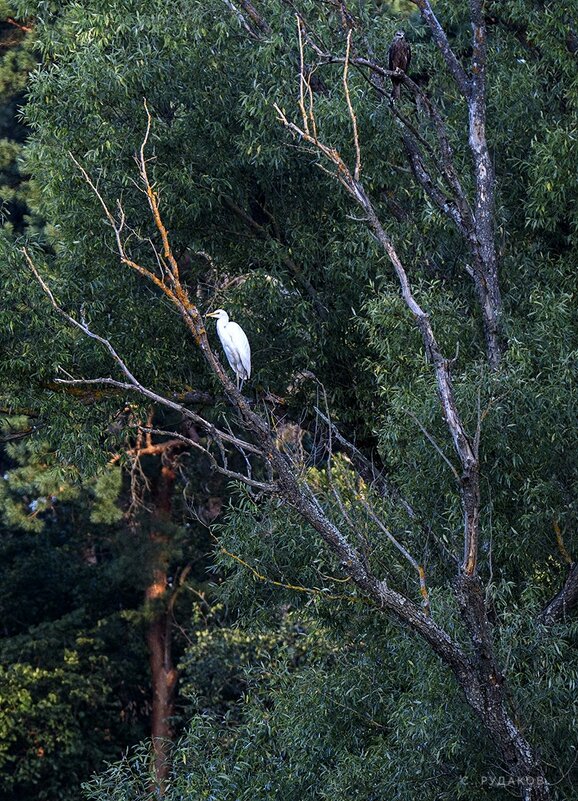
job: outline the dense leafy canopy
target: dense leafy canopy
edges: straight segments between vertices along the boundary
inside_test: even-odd
[[[142,640],[138,573],[134,566],[134,544],[127,540],[119,526],[92,523],[101,506],[94,494],[95,486],[83,488],[61,475],[44,450],[40,459],[31,447],[27,438],[9,444],[2,459],[2,479],[0,495],[0,563],[2,635],[0,642],[0,732],[0,791],[5,798],[76,799],[80,781],[107,761],[120,757],[122,749],[146,733],[146,662]],[[12,436],[25,421],[10,420]],[[133,564],[130,575],[126,564]]]

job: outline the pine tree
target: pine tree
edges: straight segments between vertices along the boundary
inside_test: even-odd
[[[145,651],[139,618],[140,595],[136,572],[119,567],[132,561],[131,546],[117,520],[112,521],[107,506],[109,500],[100,481],[81,486],[74,471],[63,471],[47,451],[29,438],[30,424],[26,419],[9,418],[3,428],[3,439],[10,439],[1,454],[0,515],[0,563],[2,634],[0,641],[0,695],[2,700],[0,718],[0,794],[5,798],[77,799],[80,782],[106,763],[119,758],[126,747],[145,735],[147,713]]]
[[[35,195],[35,188],[22,168],[22,148],[27,135],[27,130],[20,117],[20,110],[24,102],[25,87],[29,73],[36,67],[37,61],[34,50],[33,27],[30,20],[18,20],[11,5],[3,2],[0,6],[0,191],[2,222],[5,233],[12,231],[20,232],[29,224],[39,230],[42,223],[31,214],[30,199]]]

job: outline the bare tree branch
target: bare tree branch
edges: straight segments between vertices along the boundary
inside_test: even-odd
[[[412,412],[408,412],[409,415],[414,421],[426,438],[448,466],[459,486],[460,480],[459,474],[451,462],[438,444],[433,436]]]
[[[469,237],[474,263],[472,274],[482,311],[489,363],[493,370],[499,366],[502,352],[500,337],[501,296],[498,279],[498,271],[494,237],[494,173],[486,135],[486,86],[487,32],[483,9],[483,0],[470,0],[470,11],[473,33],[471,75],[466,73],[450,47],[447,37],[432,9],[429,0],[412,0],[419,10],[443,56],[449,69],[468,105],[469,127],[468,141],[473,160],[476,192],[475,205],[471,220],[473,227],[473,237]],[[439,118],[433,117],[439,135]],[[456,187],[457,197],[462,194]]]
[[[413,294],[406,271],[391,240],[384,230],[376,212],[361,182],[356,180],[336,149],[326,145],[289,120],[281,109],[275,105],[280,120],[294,135],[303,139],[335,166],[335,176],[364,211],[367,222],[379,243],[389,258],[399,283],[403,300],[414,318],[417,327],[421,334],[427,356],[434,367],[439,397],[444,414],[446,424],[461,464],[462,474],[459,484],[464,514],[464,551],[463,570],[469,575],[474,575],[477,568],[480,495],[478,461],[469,436],[462,422],[455,400],[451,377],[449,360],[443,357],[434,334],[428,315],[420,305]]]
[[[341,434],[335,424],[315,406],[315,411],[331,430],[333,436],[347,454],[359,476],[381,497],[389,499],[395,503],[400,505],[411,519],[415,520],[417,516],[410,504],[404,499],[398,489],[387,478],[382,470],[377,469],[376,465],[372,462],[352,443]]]
[[[499,746],[508,769],[517,777],[540,777],[540,786],[547,787],[542,769],[530,746],[508,714],[501,678],[493,653],[491,631],[484,607],[484,598],[476,572],[480,502],[477,454],[459,414],[452,386],[449,361],[442,356],[427,313],[414,296],[408,276],[392,242],[386,233],[355,169],[353,174],[337,150],[318,141],[311,125],[311,105],[306,130],[291,122],[277,106],[278,117],[288,129],[329,162],[335,176],[363,210],[366,223],[390,260],[399,283],[402,296],[422,337],[426,353],[434,369],[440,403],[462,469],[460,492],[464,516],[465,553],[457,586],[457,594],[474,649],[473,656],[466,655],[456,638],[434,622],[419,605],[391,587],[371,570],[364,555],[329,517],[312,488],[279,447],[269,423],[256,413],[234,385],[211,350],[200,312],[181,283],[178,268],[160,212],[157,194],[149,179],[144,150],[150,129],[150,115],[147,108],[147,132],[138,159],[140,175],[154,223],[163,243],[162,258],[167,267],[162,279],[127,256],[122,234],[125,222],[121,209],[118,220],[111,214],[93,182],[81,167],[81,173],[99,200],[113,229],[120,261],[153,282],[178,310],[213,374],[237,414],[241,428],[253,435],[254,445],[239,440],[230,433],[212,427],[199,415],[141,385],[108,340],[93,333],[84,321],[80,322],[60,308],[26,250],[23,255],[55,310],[65,321],[106,348],[126,379],[58,379],[59,383],[79,384],[102,383],[137,392],[150,400],[180,411],[215,437],[222,464],[208,450],[200,446],[205,456],[215,459],[217,470],[269,493],[273,492],[298,514],[309,527],[318,534],[340,566],[346,578],[356,586],[369,604],[388,613],[420,636],[453,672],[468,702]],[[261,457],[273,481],[260,483],[227,468],[224,442]],[[176,432],[164,432],[165,436],[184,441],[198,451],[199,443]],[[414,560],[419,574],[422,599],[428,601],[423,568]],[[547,790],[541,795],[528,795],[527,799],[545,799]]]
[[[64,311],[55,299],[53,294],[38,271],[26,248],[21,249],[30,269],[50,301],[55,311],[71,325],[78,329],[86,336],[97,341],[106,349],[127,379],[129,383],[120,381],[107,377],[88,379],[54,379],[55,383],[68,386],[101,385],[113,386],[119,389],[137,392],[158,404],[179,412],[199,425],[213,437],[255,454],[262,456],[262,450],[252,444],[219,429],[188,408],[157,393],[142,385],[128,368],[108,339],[104,338],[92,331],[86,323],[81,323]],[[191,440],[185,439],[189,444]]]
[[[411,554],[388,529],[374,512],[369,503],[362,501],[362,504],[367,514],[373,522],[416,571],[419,577],[420,589],[422,595],[425,614],[429,616],[431,612],[430,605],[429,596],[427,588],[424,569]]]
[[[447,66],[455,80],[458,87],[463,96],[467,97],[470,87],[470,83],[467,75],[451,47],[446,34],[434,13],[429,0],[411,0],[419,9],[424,20],[428,26],[432,34],[434,40],[446,62]]]
[[[8,24],[12,25],[24,33],[31,33],[34,29],[33,25],[20,22],[12,17],[6,17],[4,21]]]
[[[44,281],[34,264],[26,248],[22,248],[22,252],[27,262],[29,267],[47,296],[56,312],[66,320],[69,324],[78,329],[86,336],[95,340],[105,347],[133,387],[141,389],[141,386],[137,380],[119,356],[109,341],[91,331],[86,324],[78,321],[63,310],[57,303],[50,289]],[[71,383],[69,382],[59,381],[59,383]]]
[[[55,383],[68,386],[103,385],[113,386],[119,389],[130,391],[135,391],[158,404],[179,412],[186,417],[202,427],[206,432],[216,440],[221,440],[260,456],[262,455],[261,449],[254,445],[219,429],[208,421],[188,408],[165,397],[145,387],[139,383],[124,383],[108,377],[91,379],[54,379]]]
[[[152,434],[171,437],[172,441],[181,442],[189,446],[202,453],[210,462],[213,470],[227,477],[240,482],[257,489],[270,493],[276,492],[276,484],[256,481],[249,476],[229,469],[218,462],[214,455],[206,448],[196,441],[177,432],[154,428],[139,426],[142,431]],[[151,448],[161,448],[167,443],[161,443]],[[243,445],[235,443],[242,453]],[[141,453],[145,453],[147,449],[141,449]],[[234,439],[231,434],[231,439]]]
[[[570,612],[575,608],[578,603],[578,563],[575,563],[570,566],[567,576],[561,589],[557,595],[549,601],[542,611],[539,616],[539,622],[545,625],[551,625],[559,622],[565,619]]]
[[[239,0],[240,5],[252,21],[261,32],[265,34],[271,33],[271,28],[269,24],[249,0]]]
[[[236,17],[240,24],[249,36],[253,39],[258,40],[259,36],[254,32],[250,25],[245,18],[239,8],[230,0],[224,0],[225,5],[231,10]]]
[[[404,84],[422,104],[434,124],[439,147],[439,156],[404,113],[392,105],[388,106],[391,113],[403,126],[402,137],[414,176],[427,195],[444,214],[455,224],[471,253],[473,260],[473,269],[467,271],[473,280],[482,315],[488,361],[493,370],[497,367],[501,358],[500,327],[499,319],[501,308],[501,301],[498,281],[493,231],[482,225],[485,212],[493,224],[493,174],[489,169],[491,162],[486,144],[483,168],[475,167],[482,155],[477,156],[472,147],[472,130],[483,131],[483,142],[485,142],[485,124],[480,128],[479,114],[470,115],[470,128],[469,141],[474,157],[474,165],[476,172],[477,197],[484,200],[484,209],[478,203],[473,212],[454,165],[453,152],[446,127],[439,111],[433,102],[407,74],[400,77]],[[393,74],[366,58],[354,57],[350,62],[359,68],[365,67],[381,77]],[[447,187],[448,195],[438,187],[426,162],[425,153]],[[325,53],[323,63],[343,63],[345,58]],[[381,87],[362,72],[373,88],[383,96],[388,96]],[[468,103],[471,112],[474,94],[470,92]],[[476,119],[476,126],[472,128],[472,119]]]
[[[486,128],[486,89],[487,33],[482,0],[470,0],[473,34],[473,45],[471,86],[468,101],[469,123],[469,144],[473,159],[476,191],[474,219],[476,239],[478,243],[477,257],[474,267],[481,297],[486,325],[486,335],[490,343],[489,361],[492,368],[497,368],[501,357],[500,331],[501,297],[498,279],[498,271],[494,237],[495,179],[492,161],[487,143]]]
[[[361,156],[358,133],[356,115],[351,101],[348,83],[348,73],[350,54],[352,29],[348,31],[343,73],[343,85],[348,109],[352,125],[353,140],[356,154],[353,176],[355,181],[359,181],[361,170]]]
[[[229,400],[239,411],[250,428],[254,427],[258,428],[264,424],[257,415],[252,414],[248,402],[240,393],[235,384],[226,373],[210,346],[201,314],[194,303],[192,303],[185,288],[181,284],[178,264],[170,246],[168,235],[160,214],[157,196],[149,180],[145,155],[145,147],[150,134],[151,116],[145,100],[144,104],[147,120],[145,134],[136,160],[143,187],[155,225],[163,244],[163,254],[165,261],[171,266],[167,276],[169,283],[165,280],[165,275],[161,278],[128,256],[122,234],[125,222],[124,213],[120,207],[120,220],[115,219],[94,182],[71,153],[70,156],[101,205],[114,232],[117,249],[121,262],[149,280],[162,291],[172,304],[176,307],[210,367],[219,380]],[[78,325],[76,321],[71,320],[72,324]]]
[[[546,605],[538,617],[539,622],[545,625],[552,625],[565,619],[578,603],[578,564],[567,550],[558,520],[554,520],[553,525],[559,552],[568,566],[568,572],[561,590]]]

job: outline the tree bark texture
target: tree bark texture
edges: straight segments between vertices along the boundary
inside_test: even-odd
[[[165,452],[164,457],[166,461],[152,487],[152,500],[154,504],[154,520],[150,535],[154,557],[152,568],[152,579],[145,592],[145,605],[149,616],[146,633],[151,675],[152,693],[151,731],[154,755],[154,771],[157,791],[162,797],[170,766],[170,749],[173,733],[171,725],[178,674],[173,661],[172,648],[172,625],[168,601],[166,597],[168,560],[167,556],[168,540],[162,529],[170,519],[175,477],[175,472],[170,462],[170,452]]]
[[[577,606],[578,602],[578,562],[572,562],[569,567],[566,579],[562,588],[548,603],[542,611],[539,617],[539,622],[545,625],[551,625],[563,621],[567,614]]]

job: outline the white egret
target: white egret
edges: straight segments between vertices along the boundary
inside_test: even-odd
[[[236,323],[229,320],[229,316],[226,311],[219,309],[206,315],[206,317],[213,317],[217,319],[217,333],[229,364],[235,373],[238,390],[242,389],[243,381],[250,379],[251,369],[251,352],[249,342],[243,329]]]

